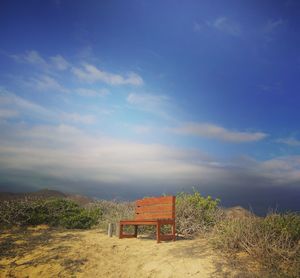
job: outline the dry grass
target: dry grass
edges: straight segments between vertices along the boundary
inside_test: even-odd
[[[132,219],[134,216],[134,210],[135,206],[134,202],[120,202],[103,200],[99,200],[94,202],[89,206],[92,208],[99,208],[102,214],[101,218],[99,222],[99,226],[106,229],[107,225],[110,223],[117,223],[122,219]]]
[[[247,253],[251,258],[261,264],[274,277],[300,277],[300,216],[297,214],[279,214],[273,213],[264,218],[259,218],[254,216],[250,216],[246,218],[229,219],[219,222],[215,227],[212,240],[213,245],[231,255],[243,251]]]

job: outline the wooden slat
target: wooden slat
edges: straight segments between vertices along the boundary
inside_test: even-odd
[[[145,217],[151,215],[152,215],[157,218],[158,215],[166,215],[168,219],[169,218],[173,218],[173,214],[172,211],[157,211],[155,212],[143,212],[135,213],[135,217],[143,217],[143,216]]]
[[[161,219],[157,220],[163,225],[170,224],[175,224],[175,219],[173,218],[174,219],[170,218],[172,219],[168,218],[170,219]]]
[[[149,220],[143,219],[145,220],[131,220],[121,221],[120,223],[123,225],[157,225],[158,221],[156,220]]]
[[[141,206],[136,207],[136,213],[151,212],[159,212],[166,211],[171,212],[173,209],[173,205],[171,204],[166,204],[162,205],[158,204],[159,205],[155,205]]]
[[[163,213],[151,213],[137,214],[135,219],[164,219],[172,219],[172,213],[165,213],[161,212]]]
[[[171,224],[175,223],[175,220],[173,219],[155,219],[157,220],[149,219],[148,220],[146,219],[143,220],[141,219],[137,220],[121,220],[120,223],[122,225],[145,225],[147,224],[152,225],[158,222],[159,221],[162,225],[167,224]]]
[[[136,203],[136,212],[135,219],[139,220],[146,219],[175,219],[175,197],[173,196],[167,196],[163,197],[147,198],[141,200],[137,200]]]
[[[139,200],[136,201],[136,206],[152,205],[157,204],[171,204],[173,203],[175,199],[174,196],[164,196],[166,197],[161,197],[147,198]]]

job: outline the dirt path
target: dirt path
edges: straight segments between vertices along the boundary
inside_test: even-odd
[[[134,239],[127,239],[109,238],[99,230],[79,231],[66,231],[50,230],[43,227],[29,231],[10,233],[1,233],[0,238],[0,247],[2,251],[0,257],[0,277],[117,277],[130,278],[139,277],[161,277],[165,278],[172,277],[254,277],[248,273],[233,270],[220,255],[216,255],[211,249],[205,239],[185,240],[179,240],[175,242],[164,242],[160,244],[156,244],[155,240],[142,238]]]

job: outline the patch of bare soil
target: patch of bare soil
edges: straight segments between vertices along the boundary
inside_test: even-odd
[[[253,266],[246,262],[242,264],[231,262],[220,254],[213,251],[205,238],[199,238],[191,240],[178,240],[174,242],[165,242],[158,244],[150,237],[140,237],[136,239],[119,239],[115,237],[110,238],[104,233],[98,229],[84,231],[72,230],[56,230],[50,229],[45,226],[23,230],[15,230],[0,233],[0,277],[114,277],[118,278],[151,277],[175,278],[180,277],[236,277],[260,277],[253,272]]]

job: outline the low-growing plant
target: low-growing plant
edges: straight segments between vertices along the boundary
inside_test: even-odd
[[[263,218],[259,218],[254,216],[238,219],[229,219],[222,221],[215,226],[214,235],[212,242],[216,247],[220,248],[230,254],[242,251],[246,252],[255,260],[262,264],[265,268],[274,273],[274,277],[300,277],[300,235],[299,231],[300,227],[300,215],[296,213],[279,214],[273,213]]]
[[[213,199],[211,196],[203,197],[199,192],[194,189],[194,192],[191,194],[183,192],[178,193],[176,197],[176,226],[177,232],[185,236],[191,236],[197,233],[209,231],[221,217],[222,213],[218,206],[221,200],[217,199]]]
[[[122,219],[133,219],[134,217],[134,212],[135,206],[134,202],[122,202],[112,201],[102,200],[98,200],[89,206],[89,208],[94,209],[98,209],[102,212],[99,224],[102,228],[106,229],[108,223],[117,223]]]
[[[50,226],[59,226],[67,228],[77,228],[81,229],[90,228],[91,226],[96,224],[101,215],[100,210],[96,208],[90,209],[81,208],[78,204],[70,200],[62,199],[48,199],[44,200],[28,201],[20,200],[8,201],[1,203],[0,208],[1,212],[0,219],[0,227],[22,226],[33,225],[46,224]]]

